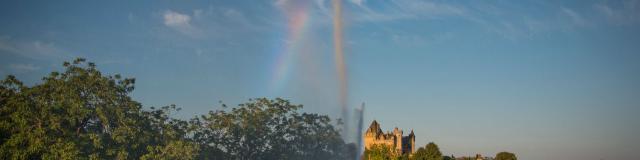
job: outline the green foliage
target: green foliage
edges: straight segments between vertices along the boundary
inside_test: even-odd
[[[150,130],[143,130],[138,127],[148,125],[140,105],[127,96],[133,89],[134,79],[121,79],[117,77],[105,77],[98,71],[92,63],[84,65],[85,60],[79,58],[71,63],[65,62],[66,71],[62,73],[53,72],[48,76],[43,78],[44,83],[31,87],[27,87],[11,76],[4,80],[0,89],[3,97],[0,101],[0,113],[2,117],[0,124],[2,139],[0,158],[11,159],[65,158],[70,156],[76,158],[75,155],[90,155],[94,158],[106,159],[136,157],[140,156],[144,148],[142,144],[152,144],[163,145],[158,141],[154,142],[152,138],[138,135],[151,135],[157,133]]]
[[[332,125],[329,117],[325,115],[302,113],[296,112],[303,106],[291,104],[289,101],[278,98],[274,100],[259,98],[229,110],[212,111],[207,115],[191,120],[191,124],[196,128],[193,137],[194,141],[200,143],[204,150],[215,153],[223,153],[220,158],[227,159],[349,159],[355,156],[355,153],[344,153],[348,149],[340,137],[338,130]],[[350,146],[355,148],[355,144]]]
[[[363,159],[368,160],[387,160],[396,159],[398,154],[396,150],[387,145],[379,144],[374,144],[364,151],[363,158]]]
[[[401,155],[395,159],[399,160],[411,160],[410,154],[403,154]]]
[[[140,159],[145,160],[184,160],[193,159],[198,153],[198,149],[196,144],[188,142],[180,141],[171,141],[168,145],[162,146],[147,146],[148,153],[142,156]]]
[[[421,147],[419,148],[414,152],[412,157],[413,157],[414,160],[422,160],[426,159],[427,155],[426,150],[424,147]]]
[[[230,110],[209,111],[209,114],[194,118],[189,121],[172,118],[170,113],[181,110],[174,105],[148,110],[142,109],[142,105],[129,97],[134,88],[135,79],[123,78],[119,75],[111,76],[102,75],[93,63],[85,63],[85,59],[79,58],[72,62],[64,62],[65,71],[61,73],[54,72],[43,78],[43,83],[28,87],[11,75],[0,82],[0,159],[352,159],[357,154],[355,144],[345,144],[328,116],[296,112],[303,106],[290,104],[287,100],[279,99],[271,100],[263,98],[250,101]]]
[[[414,153],[413,158],[413,159],[418,160],[441,160],[443,159],[442,154],[436,144],[432,142],[431,142],[424,147],[425,148],[421,147]]]
[[[515,154],[514,153],[506,152],[501,152],[497,154],[496,155],[495,160],[517,160],[517,158]]]

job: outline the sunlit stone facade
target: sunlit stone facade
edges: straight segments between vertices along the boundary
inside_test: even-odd
[[[378,123],[375,119],[367,130],[364,135],[364,144],[366,149],[375,144],[381,144],[390,146],[392,148],[396,149],[397,152],[403,154],[409,154],[415,152],[415,136],[412,130],[408,136],[403,136],[403,131],[398,129],[397,127],[391,132],[383,133],[383,132]]]

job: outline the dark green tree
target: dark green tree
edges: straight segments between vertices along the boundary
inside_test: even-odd
[[[149,114],[141,109],[141,105],[137,102],[132,100],[128,95],[133,89],[135,79],[122,78],[118,75],[112,76],[105,76],[97,70],[93,63],[85,63],[85,59],[79,58],[71,63],[64,62],[65,71],[61,73],[53,72],[43,79],[42,83],[29,87],[25,86],[13,76],[8,76],[2,83],[0,87],[0,116],[0,143],[0,159],[125,159],[136,158],[148,153],[148,149],[157,147],[162,148],[181,140],[182,135],[171,135],[171,131],[154,128],[155,124],[150,120]],[[182,146],[192,150],[196,149],[195,145],[189,142],[180,142]],[[192,153],[193,152],[180,152],[182,157],[190,157],[181,153]]]
[[[229,159],[347,159],[356,155],[345,151],[355,152],[355,145],[346,145],[341,138],[338,130],[333,126],[329,117],[325,115],[302,113],[297,112],[303,106],[292,104],[286,100],[277,98],[273,100],[259,98],[243,104],[229,110],[212,111],[208,114],[191,120],[194,130],[193,137],[194,141],[199,142],[205,152],[221,153],[218,158]]]
[[[441,160],[443,159],[442,154],[436,144],[432,142],[431,142],[424,147],[425,148],[421,147],[414,153],[413,158],[417,160]]]
[[[411,159],[410,154],[403,154],[399,156],[395,159],[400,160],[410,160]]]
[[[421,147],[417,149],[413,154],[412,159],[417,160],[422,160],[426,159],[427,156],[426,151],[424,147]]]
[[[517,160],[517,158],[515,154],[514,153],[506,152],[501,152],[497,154],[496,155],[495,160]]]
[[[259,98],[229,109],[223,104],[224,109],[211,111],[207,114],[185,121],[171,117],[172,113],[181,110],[174,105],[145,109],[128,95],[134,90],[135,79],[103,75],[93,63],[86,63],[84,59],[80,58],[72,62],[64,62],[65,72],[53,72],[44,78],[41,83],[28,87],[11,75],[0,81],[0,159],[186,159],[353,159],[356,155],[357,149],[355,144],[345,144],[335,125],[340,125],[339,121],[334,123],[327,115],[300,113],[302,105],[292,104],[287,100]]]
[[[376,144],[371,146],[367,149],[366,148],[363,155],[363,159],[368,160],[387,160],[396,159],[398,154],[396,150],[392,148],[387,145],[380,144]]]

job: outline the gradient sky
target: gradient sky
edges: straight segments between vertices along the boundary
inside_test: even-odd
[[[640,21],[640,1],[581,0],[577,1],[439,1],[404,0],[352,0],[343,2],[346,64],[348,69],[350,110],[365,102],[365,127],[375,118],[385,131],[397,126],[407,132],[414,130],[420,147],[432,141],[437,143],[445,155],[474,155],[478,153],[491,156],[500,151],[511,151],[524,160],[579,159],[637,159],[640,148]],[[49,72],[62,69],[61,64],[76,57],[84,57],[96,63],[103,72],[137,78],[137,84],[132,96],[146,106],[178,105],[184,109],[177,116],[187,118],[218,108],[219,101],[233,105],[257,97],[283,97],[305,105],[305,111],[321,113],[339,117],[341,110],[337,101],[338,84],[333,60],[332,13],[331,2],[327,0],[301,1],[234,0],[230,1],[22,1],[0,1],[0,76],[12,74],[29,84],[39,83],[40,79]]]

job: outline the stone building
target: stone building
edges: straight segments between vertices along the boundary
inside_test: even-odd
[[[364,135],[364,141],[365,149],[369,149],[369,147],[375,144],[381,144],[390,146],[390,148],[396,149],[397,153],[406,154],[412,154],[415,150],[415,136],[412,130],[408,136],[403,136],[403,131],[398,129],[397,127],[391,132],[383,133],[381,128],[377,121],[374,120],[370,126],[367,130]]]

